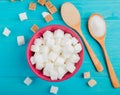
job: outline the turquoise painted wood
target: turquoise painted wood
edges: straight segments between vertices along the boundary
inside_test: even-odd
[[[23,0],[23,2],[19,2],[19,1],[12,3],[8,0],[0,0],[0,95],[12,95],[10,94],[17,95],[53,95],[49,93],[50,85],[54,85],[59,87],[59,90],[58,95],[112,95],[120,95],[120,88],[116,89],[114,89],[111,85],[108,75],[102,51],[97,42],[93,40],[89,34],[87,27],[87,21],[89,17],[92,13],[100,13],[104,17],[107,24],[107,34],[105,43],[110,58],[113,66],[118,77],[120,82],[120,42],[119,44],[120,36],[120,0],[51,0],[57,7],[58,8],[58,12],[57,13],[53,15],[54,19],[55,20],[47,24],[44,20],[41,15],[41,12],[46,11],[48,10],[38,4],[37,3],[37,7],[36,11],[32,11],[28,10],[29,1],[30,2],[35,2],[38,0]],[[85,49],[85,56],[84,61],[81,68],[80,69],[73,77],[65,81],[57,83],[53,83],[45,81],[37,77],[31,70],[28,65],[26,58],[26,51],[27,45],[29,41],[33,34],[30,30],[30,27],[34,24],[36,24],[41,28],[48,25],[53,24],[58,24],[65,25],[60,16],[60,7],[63,3],[68,1],[72,3],[77,7],[81,14],[82,22],[82,27],[83,33],[99,59],[104,67],[104,71],[100,73],[96,72],[96,71]],[[87,85],[87,81],[90,79],[83,79],[82,73],[86,71],[90,71],[91,73],[91,78],[94,78],[97,82],[98,83],[95,87],[91,88]],[[24,35],[25,36],[26,44],[23,46],[19,47],[17,44],[16,38],[20,35]],[[27,12],[28,17],[29,19],[25,21],[21,22],[19,19],[18,14],[22,12]],[[33,81],[33,82],[30,86],[26,86],[23,82],[23,81],[26,76],[32,77]],[[5,27],[7,27],[12,31],[9,37],[3,37],[2,32]]]

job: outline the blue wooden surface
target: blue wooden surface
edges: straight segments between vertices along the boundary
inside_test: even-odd
[[[16,2],[12,3],[8,0],[0,0],[0,95],[12,95],[10,94],[17,95],[50,95],[49,90],[51,85],[59,86],[59,90],[58,95],[112,95],[120,95],[120,88],[116,89],[112,88],[108,75],[102,51],[98,44],[91,37],[88,32],[87,27],[87,21],[89,16],[93,13],[99,13],[104,16],[105,19],[107,24],[107,34],[105,43],[110,58],[113,66],[118,77],[120,82],[120,45],[119,41],[120,37],[120,0],[51,0],[57,7],[58,8],[58,12],[57,13],[53,15],[54,19],[55,20],[47,24],[44,20],[41,15],[41,12],[46,11],[47,11],[47,9],[37,4],[37,8],[36,11],[32,11],[28,10],[28,6],[31,1],[35,2],[38,0],[25,0],[22,2]],[[73,77],[65,81],[57,83],[53,83],[45,81],[37,77],[31,70],[28,65],[26,58],[26,51],[27,45],[29,40],[33,34],[30,30],[30,28],[33,24],[37,24],[41,28],[48,25],[53,24],[60,24],[65,25],[60,16],[60,8],[61,4],[68,1],[74,4],[79,10],[81,14],[82,22],[82,27],[83,33],[91,46],[104,67],[104,71],[101,73],[96,72],[96,71],[85,49],[85,56],[84,61],[81,68],[80,69]],[[90,79],[83,79],[82,74],[86,71],[90,71],[91,73],[91,78],[94,78],[97,82],[98,83],[95,87],[91,88],[87,85],[87,81]],[[16,37],[20,35],[24,35],[25,36],[26,44],[23,46],[19,47],[17,44]],[[25,21],[21,22],[20,21],[18,17],[18,14],[22,12],[27,12],[27,14],[29,19]],[[30,76],[33,80],[33,82],[30,86],[26,86],[23,82],[23,81],[26,76]],[[7,27],[12,31],[9,37],[4,37],[2,34],[4,27]]]

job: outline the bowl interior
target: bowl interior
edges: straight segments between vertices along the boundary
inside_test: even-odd
[[[80,39],[80,37],[72,30],[64,26],[58,25],[49,25],[51,26],[47,26],[41,29],[33,35],[34,36],[30,39],[27,50],[27,59],[30,67],[35,74],[39,77],[45,80],[52,82],[57,82],[65,80],[73,76],[79,69],[83,61],[84,54],[84,50],[82,42]],[[43,75],[42,71],[36,69],[34,64],[33,66],[30,61],[30,57],[35,53],[31,52],[31,50],[30,49],[32,44],[33,44],[35,39],[41,37],[42,37],[43,33],[47,30],[49,30],[53,32],[55,32],[53,31],[57,29],[60,29],[64,31],[65,33],[69,33],[70,34],[74,37],[78,39],[76,40],[80,41],[78,42],[82,44],[82,51],[79,53],[80,59],[78,63],[76,63],[75,67],[76,65],[76,67],[75,71],[72,73],[68,73],[60,80],[52,80],[48,77],[44,75]]]

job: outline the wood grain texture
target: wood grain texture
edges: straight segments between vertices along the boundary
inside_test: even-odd
[[[66,0],[50,0],[54,3],[53,4],[57,6],[58,10],[60,10],[60,6],[65,2],[70,2],[74,4],[78,9],[81,14],[82,21],[82,25],[81,23],[83,33],[102,64],[104,67],[104,71],[100,73],[96,72],[96,71],[85,49],[85,52],[84,61],[81,68],[80,69],[73,77],[63,82],[55,83],[51,83],[38,78],[30,69],[27,62],[26,57],[26,50],[29,39],[31,38],[33,34],[30,30],[30,27],[34,24],[36,24],[41,28],[48,25],[53,24],[60,24],[65,25],[61,18],[59,11],[55,14],[53,15],[54,19],[53,21],[47,24],[42,17],[41,12],[46,11],[48,10],[38,4],[37,3],[37,7],[36,11],[29,11],[28,8],[29,2],[35,2],[38,0],[25,0],[22,2],[17,2],[19,1],[12,3],[8,1],[10,0],[0,0],[0,60],[1,58],[0,67],[0,94],[3,95],[8,95],[12,94],[19,95],[27,95],[25,94],[34,95],[50,95],[49,90],[50,86],[53,85],[59,86],[59,90],[58,95],[89,95],[87,94],[94,95],[119,95],[120,89],[114,89],[111,85],[106,68],[105,61],[103,57],[103,54],[101,49],[97,42],[91,38],[87,28],[87,21],[89,17],[92,13],[99,13],[104,17],[107,24],[107,34],[105,42],[105,44],[109,57],[117,75],[120,82],[120,41],[119,43],[120,35],[120,29],[119,31],[120,25],[120,0]],[[82,74],[86,71],[90,71],[91,73],[91,78],[94,78],[97,82],[98,83],[95,87],[91,88],[87,85],[88,78],[87,80],[83,79]],[[26,44],[24,46],[18,47],[17,44],[16,37],[19,35],[24,35],[26,40]],[[18,14],[22,12],[27,12],[28,17],[29,19],[23,22],[20,22],[18,15]],[[26,76],[30,76],[33,80],[33,84],[28,87],[27,86],[23,84],[23,81]],[[2,30],[3,32],[4,27],[7,27],[12,31],[9,37],[7,38],[2,35]]]

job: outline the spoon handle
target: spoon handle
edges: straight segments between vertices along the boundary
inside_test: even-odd
[[[82,38],[87,50],[92,61],[95,67],[98,72],[102,72],[103,71],[103,67],[96,56],[92,49],[83,35],[80,29],[78,28],[76,28],[76,31],[80,34],[81,38]]]
[[[120,85],[116,75],[113,68],[108,56],[106,49],[104,44],[101,44],[105,57],[108,70],[111,81],[112,84],[114,88],[116,88],[120,87]]]

